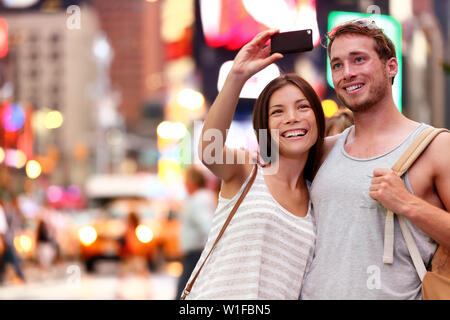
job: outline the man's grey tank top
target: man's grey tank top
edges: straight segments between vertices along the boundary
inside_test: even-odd
[[[356,159],[345,152],[344,145],[351,128],[346,129],[339,137],[334,147],[318,172],[312,184],[310,191],[317,228],[316,246],[312,264],[307,272],[300,299],[421,299],[421,282],[414,267],[400,229],[397,218],[395,218],[394,249],[394,264],[383,264],[384,229],[386,209],[368,195],[374,168],[391,168],[417,135],[429,126],[421,123],[401,144],[389,152],[369,159]],[[428,266],[437,247],[437,243],[412,223],[407,221],[409,227],[425,263]],[[409,191],[412,192],[406,173],[403,178]]]

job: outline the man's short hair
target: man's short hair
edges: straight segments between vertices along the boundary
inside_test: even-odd
[[[330,31],[325,37],[329,40],[327,46],[328,57],[330,57],[332,45],[337,37],[347,34],[353,34],[360,35],[372,38],[375,40],[375,50],[381,60],[385,62],[392,58],[396,58],[396,51],[395,46],[393,43],[379,27],[377,27],[373,19],[369,18],[364,18],[362,19],[354,20],[338,26]],[[393,84],[395,76],[393,77],[392,82]]]

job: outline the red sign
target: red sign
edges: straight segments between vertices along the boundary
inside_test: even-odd
[[[0,18],[0,58],[4,58],[7,55],[8,51],[8,30],[7,21],[4,19]]]

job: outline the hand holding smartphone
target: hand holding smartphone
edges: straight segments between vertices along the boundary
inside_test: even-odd
[[[271,54],[276,53],[286,54],[291,53],[295,53],[309,51],[313,50],[312,29],[307,29],[305,30],[293,31],[274,34],[271,38]]]

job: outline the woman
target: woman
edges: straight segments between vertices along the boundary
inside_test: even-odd
[[[187,299],[298,299],[304,273],[314,248],[315,234],[307,183],[306,179],[311,179],[318,166],[325,127],[324,117],[319,98],[308,83],[294,74],[283,75],[273,80],[262,92],[256,102],[253,115],[253,124],[259,138],[260,129],[270,131],[267,140],[259,139],[260,149],[272,147],[262,145],[266,140],[268,144],[277,143],[279,155],[270,154],[271,162],[263,168],[253,165],[250,160],[244,163],[237,160],[252,158],[245,150],[230,150],[224,146],[225,138],[213,156],[220,161],[212,161],[207,155],[213,141],[209,141],[211,133],[221,132],[223,138],[230,126],[241,91],[246,81],[253,75],[282,57],[279,53],[269,55],[270,47],[264,45],[277,30],[269,30],[259,34],[238,53],[224,86],[212,106],[206,118],[199,148],[200,157],[205,165],[223,182],[208,241],[191,278],[204,260],[225,220],[249,180],[253,170],[257,170],[255,181],[200,273]]]

